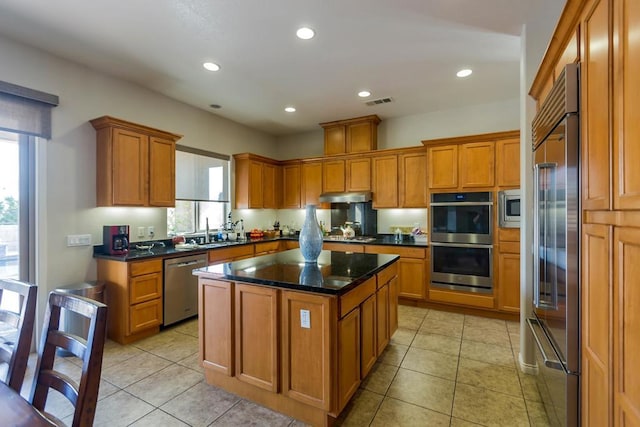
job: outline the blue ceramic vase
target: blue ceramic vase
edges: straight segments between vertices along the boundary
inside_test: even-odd
[[[322,286],[324,282],[323,277],[322,271],[317,263],[305,262],[304,266],[301,270],[299,277],[299,282],[301,285],[312,286]]]
[[[305,221],[299,235],[299,242],[300,250],[306,262],[311,263],[315,263],[322,249],[323,241],[323,235],[316,216],[316,205],[306,205],[306,212]]]

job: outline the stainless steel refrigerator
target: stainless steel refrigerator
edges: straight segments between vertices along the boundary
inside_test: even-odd
[[[579,150],[579,64],[571,64],[566,66],[533,121],[534,177],[534,245],[533,316],[528,322],[537,343],[536,355],[538,370],[537,383],[551,425],[579,426],[580,332],[579,241],[580,237]]]

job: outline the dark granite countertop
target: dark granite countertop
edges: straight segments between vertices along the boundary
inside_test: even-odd
[[[127,262],[154,258],[159,257],[166,258],[206,252],[213,249],[264,242],[282,240],[298,240],[298,237],[279,237],[275,238],[255,239],[250,240],[230,242],[215,242],[188,249],[177,249],[172,245],[170,240],[163,240],[165,247],[155,246],[150,250],[140,250],[132,249],[127,254],[121,255],[112,255],[104,253],[102,245],[94,246],[94,258],[108,259]],[[420,247],[428,248],[428,242],[416,242],[410,237],[406,236],[402,242],[395,241],[393,235],[386,235],[382,234],[377,236],[372,240],[367,241],[355,239],[342,239],[331,236],[326,236],[325,241],[351,244]],[[135,247],[136,241],[131,245]]]
[[[193,274],[199,276],[232,281],[236,281],[325,294],[340,295],[347,292],[393,263],[399,259],[399,255],[352,253],[323,250],[318,259],[317,263],[306,263],[299,249],[294,249],[286,251],[227,263],[213,265],[195,270]]]

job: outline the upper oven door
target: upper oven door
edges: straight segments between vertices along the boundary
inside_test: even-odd
[[[491,193],[452,193],[450,194],[433,194],[432,199],[430,216],[431,220],[431,241],[445,243],[492,244],[492,236],[493,230]],[[461,197],[461,201],[448,201],[455,196]]]

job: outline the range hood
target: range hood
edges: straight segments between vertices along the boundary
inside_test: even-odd
[[[319,202],[330,203],[352,203],[367,202],[372,200],[372,192],[329,192],[327,193],[322,193],[319,198]]]

